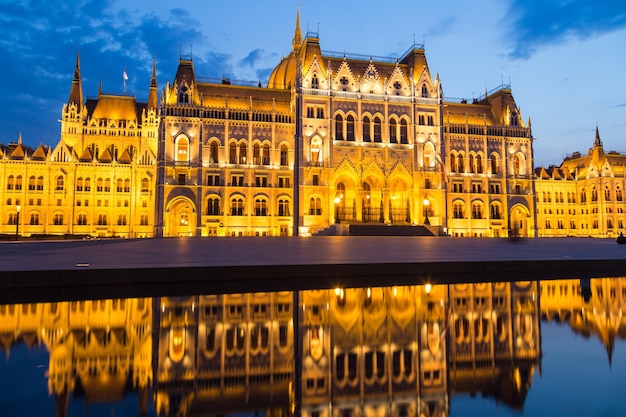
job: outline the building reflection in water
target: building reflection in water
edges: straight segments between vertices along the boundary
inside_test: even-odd
[[[66,302],[0,306],[0,339],[9,361],[11,349],[19,344],[44,346],[49,352],[48,395],[55,397],[56,416],[66,416],[70,401],[83,397],[86,404],[119,401],[132,392],[140,398],[137,415],[184,416],[199,414],[226,415],[230,413],[262,411],[267,416],[288,416],[295,412],[306,417],[388,416],[449,416],[451,396],[463,393],[488,395],[515,409],[522,409],[535,372],[539,369],[541,357],[540,320],[567,322],[574,331],[599,338],[606,347],[610,362],[613,344],[624,322],[621,305],[626,297],[626,278],[573,280],[356,288],[287,292]]]

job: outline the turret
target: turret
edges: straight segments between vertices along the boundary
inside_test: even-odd
[[[296,22],[296,26],[294,34],[294,37],[292,41],[292,48],[294,52],[297,52],[300,48],[302,44],[302,35],[300,25],[300,11],[298,6],[297,13]]]

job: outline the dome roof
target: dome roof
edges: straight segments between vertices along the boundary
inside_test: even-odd
[[[296,77],[297,61],[297,54],[292,51],[288,56],[283,58],[279,64],[273,70],[269,78],[267,86],[272,89],[290,89],[294,82]]]

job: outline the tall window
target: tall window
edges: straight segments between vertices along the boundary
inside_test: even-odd
[[[255,165],[259,165],[261,164],[260,145],[258,144],[254,144],[253,147],[253,164]]]
[[[267,216],[267,201],[263,198],[256,198],[255,201],[255,215],[258,216]]]
[[[337,114],[335,118],[335,136],[336,140],[344,140],[343,129],[343,117],[339,114]]]
[[[32,225],[39,225],[39,213],[37,212],[32,212],[30,215],[30,220],[29,224]]]
[[[97,225],[102,226],[108,225],[107,224],[107,218],[106,214],[102,213],[98,215],[98,218]]]
[[[373,127],[374,133],[374,142],[382,142],[381,130],[382,128],[382,121],[380,117],[376,116],[374,119]]]
[[[28,188],[29,191],[34,191],[36,187],[36,180],[35,176],[31,176],[29,179]]]
[[[61,225],[65,224],[63,222],[64,218],[63,217],[63,213],[55,213],[53,217],[53,224],[59,226],[57,225]]]
[[[268,144],[264,144],[262,148],[262,164],[265,165],[269,165],[270,161],[270,149]]]
[[[284,198],[279,198],[278,203],[278,216],[288,216],[290,215],[289,204],[289,200],[288,200]]]
[[[241,143],[239,147],[239,164],[246,164],[247,158],[247,147],[245,143]]]
[[[143,178],[141,182],[141,191],[142,193],[146,193],[149,192],[149,182],[147,178]]]
[[[243,214],[243,205],[244,203],[242,198],[238,197],[234,197],[231,201],[231,215],[236,216],[242,216]]]
[[[355,139],[355,120],[353,116],[348,114],[347,119],[347,140],[350,141],[354,141]]]
[[[217,163],[219,162],[218,157],[218,145],[215,141],[210,144],[209,161],[211,163]]]
[[[316,215],[318,216],[322,214],[321,203],[321,202],[320,198],[316,198],[312,197],[310,198],[309,215]]]
[[[79,213],[77,219],[77,225],[82,226],[87,225],[87,214],[83,213]]]
[[[178,161],[185,162],[189,160],[189,154],[188,156],[189,148],[189,143],[187,139],[183,137],[178,140],[176,146],[176,161]]]
[[[280,150],[280,165],[283,166],[287,166],[288,164],[288,147],[285,145],[281,145]]]
[[[127,219],[126,214],[122,214],[124,213],[118,215],[118,220],[117,224],[120,226],[123,226],[127,224]]]
[[[479,173],[483,173],[483,160],[481,155],[480,154],[476,156],[476,172]]]
[[[363,119],[363,141],[368,142],[372,141],[371,140],[371,133],[370,128],[371,130],[371,125],[370,118],[366,115]]]
[[[15,179],[13,175],[10,175],[7,179],[7,190],[13,190],[15,187]]]
[[[207,199],[207,215],[219,215],[220,213],[220,202],[219,198],[214,197]]]
[[[428,97],[428,89],[425,83],[424,83],[421,88],[421,97],[426,98]]]
[[[491,173],[495,175],[498,174],[498,159],[496,155],[494,153],[491,158]]]
[[[231,143],[229,147],[229,163],[232,164],[236,164],[237,160],[237,148],[235,143]]]
[[[43,176],[39,176],[37,180],[37,190],[39,191],[43,191],[44,187],[44,178]]]
[[[149,222],[149,218],[147,214],[142,214],[140,217],[140,225],[143,226],[148,226]]]
[[[104,192],[110,192],[111,190],[111,182],[110,178],[106,178],[104,182]]]
[[[391,119],[389,123],[389,139],[390,143],[397,143],[397,123],[395,119]]]
[[[319,87],[319,80],[317,74],[313,74],[313,76],[311,82],[311,88],[316,89],[320,88]]]
[[[463,204],[459,202],[455,202],[453,205],[453,217],[456,219],[463,219],[464,217],[464,215]]]
[[[400,143],[404,144],[408,144],[408,124],[406,120],[402,119],[400,122]]]
[[[482,213],[482,207],[480,203],[473,203],[472,206],[472,218],[475,219],[481,219],[483,218]]]
[[[97,181],[97,192],[102,192],[103,190],[103,180],[102,178],[98,178]]]

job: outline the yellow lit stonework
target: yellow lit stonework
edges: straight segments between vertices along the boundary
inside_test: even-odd
[[[226,78],[213,83],[196,76],[192,57],[181,57],[174,79],[166,84],[159,98],[155,63],[146,104],[131,96],[99,92],[97,97],[84,99],[78,55],[69,98],[61,113],[61,139],[55,147],[29,148],[19,141],[0,146],[0,232],[5,238],[42,235],[106,237],[262,236],[349,234],[359,226],[390,225],[423,230],[426,234],[464,237],[615,236],[623,226],[623,154],[604,153],[599,138],[588,156],[572,155],[559,168],[533,169],[533,134],[516,104],[509,85],[502,85],[470,101],[445,98],[438,74],[431,74],[422,45],[415,44],[399,58],[374,57],[322,51],[318,33],[301,34],[299,12],[289,54],[276,65],[266,84],[236,85]]]

